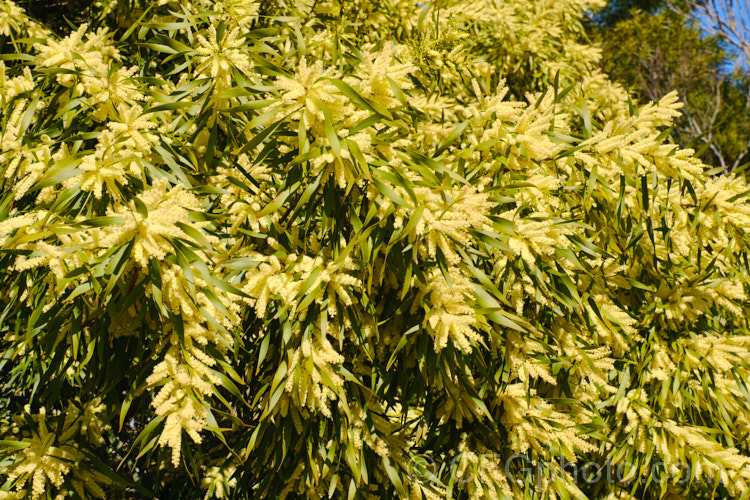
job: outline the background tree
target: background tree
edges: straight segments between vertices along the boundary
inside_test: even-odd
[[[741,63],[747,68],[750,63],[750,8],[746,0],[685,0],[681,3],[670,2],[670,8],[679,12],[689,14],[700,22],[702,27],[712,35],[719,36],[736,51]]]
[[[750,78],[745,67],[734,64],[735,56],[726,43],[729,39],[688,13],[685,7],[679,8],[665,2],[648,2],[644,4],[645,9],[630,9],[631,3],[615,1],[595,16],[596,37],[603,49],[602,68],[613,78],[626,84],[641,99],[652,100],[657,99],[674,89],[678,90],[681,100],[684,104],[683,115],[675,124],[675,140],[682,145],[695,144],[698,149],[705,150],[701,157],[707,162],[728,172],[750,160],[750,96],[748,84]]]
[[[609,0],[604,6],[593,13],[593,19],[596,24],[601,27],[611,27],[619,22],[630,18],[635,11],[639,11],[652,13],[665,6],[667,0]]]

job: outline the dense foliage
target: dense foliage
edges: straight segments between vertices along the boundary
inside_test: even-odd
[[[715,176],[689,151],[666,141],[679,105],[675,94],[638,107],[597,69],[599,51],[587,41],[582,19],[594,0],[447,0],[417,5],[411,0],[276,0],[108,1],[95,5],[91,21],[58,37],[9,0],[0,0],[0,173],[0,498],[477,498],[736,498],[750,490],[750,333],[748,327],[750,192],[741,177]],[[572,462],[615,466],[622,475],[594,480],[566,467]]]

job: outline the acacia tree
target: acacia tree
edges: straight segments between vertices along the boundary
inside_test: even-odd
[[[594,1],[443,1],[415,7],[412,1],[169,0],[106,2],[96,6],[102,27],[83,25],[59,38],[8,0],[0,0],[1,195],[0,200],[0,495],[4,498],[90,497],[231,498],[733,498],[750,489],[749,409],[748,186],[740,177],[710,177],[692,151],[665,141],[679,105],[676,93],[638,107],[597,69],[599,50],[587,43],[582,18]],[[613,468],[618,474],[593,480],[565,466],[574,461]]]

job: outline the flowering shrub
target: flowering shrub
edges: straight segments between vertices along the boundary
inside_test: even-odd
[[[750,189],[740,177],[714,177],[691,152],[664,141],[678,107],[676,94],[639,106],[595,69],[599,50],[587,44],[580,20],[595,0],[446,0],[416,5],[413,0],[114,0],[97,4],[97,18],[59,38],[8,0],[0,0],[0,136],[0,280],[0,498],[550,498],[733,498],[750,491],[750,335],[748,328]],[[629,466],[619,481],[580,481],[559,460]],[[645,477],[658,461],[672,472],[689,465],[691,479]],[[523,466],[501,467],[520,454],[539,471]]]

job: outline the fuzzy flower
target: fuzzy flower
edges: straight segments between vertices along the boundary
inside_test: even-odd
[[[96,233],[98,246],[102,248],[126,244],[131,238],[135,239],[133,254],[135,260],[142,269],[147,268],[149,259],[163,260],[173,249],[170,238],[191,238],[176,223],[187,223],[199,228],[206,223],[191,223],[187,218],[189,210],[198,210],[201,202],[192,194],[186,191],[181,185],[171,186],[166,178],[162,178],[154,182],[152,187],[139,196],[142,206],[133,202],[116,206],[108,211],[108,216],[120,217],[119,222],[103,228],[100,232]],[[211,235],[205,235],[209,240],[214,239]],[[139,206],[146,209],[144,214]]]
[[[202,76],[213,78],[218,92],[232,87],[232,71],[236,69],[241,72],[248,73],[252,68],[252,64],[245,48],[239,27],[225,32],[220,39],[216,27],[212,25],[208,31],[208,37],[201,34],[197,35],[198,46],[195,50],[197,65],[195,73]]]
[[[323,61],[318,60],[309,68],[307,59],[303,57],[300,60],[297,72],[292,78],[284,77],[277,78],[276,83],[277,87],[286,91],[282,97],[282,102],[289,108],[295,110],[291,118],[302,121],[306,128],[313,127],[320,136],[324,136],[323,127],[325,116],[322,106],[327,106],[331,111],[333,117],[346,116],[345,109],[345,98],[339,94],[337,88],[326,79],[335,77],[336,69],[332,65],[324,70]]]

